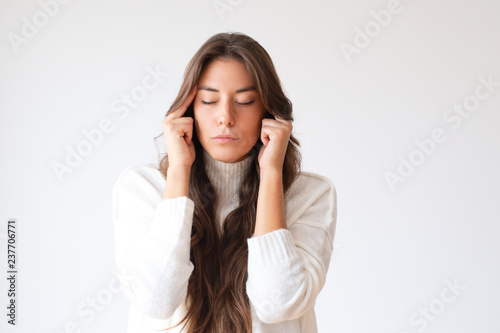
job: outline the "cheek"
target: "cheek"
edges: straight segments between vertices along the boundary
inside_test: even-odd
[[[203,112],[201,112],[194,110],[194,126],[196,126],[196,130],[199,131],[203,131],[204,127],[204,124],[207,124],[207,120],[206,117]]]
[[[260,135],[262,123],[262,120],[259,118],[253,117],[249,117],[249,119],[246,119],[245,123],[247,124],[247,133],[255,137],[259,137]]]

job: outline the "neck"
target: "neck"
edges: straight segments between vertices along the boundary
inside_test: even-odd
[[[207,151],[203,149],[204,160],[206,173],[217,193],[218,197],[218,205],[217,209],[220,222],[226,214],[237,206],[239,200],[238,196],[238,192],[242,181],[248,168],[251,166],[253,159],[251,155],[249,155],[240,161],[231,163],[232,162],[225,162],[214,159]]]

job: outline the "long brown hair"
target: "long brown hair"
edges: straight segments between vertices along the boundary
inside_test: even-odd
[[[217,194],[205,171],[203,149],[197,137],[195,127],[193,123],[193,140],[196,156],[190,171],[189,196],[194,203],[193,223],[192,227],[190,259],[195,268],[189,279],[187,296],[192,301],[187,313],[175,327],[186,321],[183,328],[189,323],[187,330],[191,333],[220,332],[230,332],[245,333],[252,332],[252,322],[249,299],[246,292],[248,248],[247,241],[254,233],[260,174],[257,157],[262,144],[260,137],[250,152],[252,163],[244,175],[239,191],[239,206],[228,214],[224,220],[222,236],[215,222],[217,202]],[[220,33],[214,35],[205,42],[188,63],[179,93],[165,116],[179,108],[197,82],[205,67],[212,61],[218,58],[227,58],[239,61],[245,65],[263,101],[266,111],[266,117],[271,118],[278,117],[293,122],[292,103],[285,95],[270,56],[260,44],[250,37],[242,33]],[[283,187],[285,196],[300,170],[301,160],[299,141],[291,133],[284,161],[283,172]],[[168,153],[160,161],[158,169],[166,180],[168,165]],[[192,102],[184,116],[194,117]]]

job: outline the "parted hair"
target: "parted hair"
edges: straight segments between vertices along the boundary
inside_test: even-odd
[[[196,156],[190,170],[189,197],[194,203],[193,219],[190,248],[190,260],[195,267],[188,281],[187,297],[192,301],[187,313],[181,321],[174,326],[165,329],[166,331],[185,322],[183,328],[192,333],[245,333],[252,332],[252,322],[249,299],[246,292],[248,254],[247,239],[252,237],[254,231],[260,178],[260,170],[257,158],[262,144],[260,137],[249,152],[252,162],[244,175],[238,191],[239,205],[224,218],[222,235],[216,223],[217,194],[206,173],[203,149],[197,137],[194,124],[192,141],[195,147]],[[274,65],[268,53],[257,41],[242,33],[216,33],[202,45],[189,62],[184,73],[184,78],[177,96],[164,117],[179,108],[197,83],[206,66],[215,59],[231,59],[239,61],[244,64],[263,101],[266,110],[265,117],[270,118],[278,117],[293,122],[292,103],[285,95]],[[282,173],[283,187],[285,197],[298,175],[301,167],[300,143],[291,133],[286,152]],[[167,181],[168,152],[159,158],[159,170]],[[184,116],[194,117],[192,102]]]

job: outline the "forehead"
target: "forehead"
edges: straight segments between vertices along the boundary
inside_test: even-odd
[[[218,90],[227,90],[234,91],[253,86],[253,81],[248,71],[243,63],[233,59],[215,59],[208,64],[204,69],[199,79],[198,84],[201,88],[201,86],[212,88],[213,89],[208,91]]]

